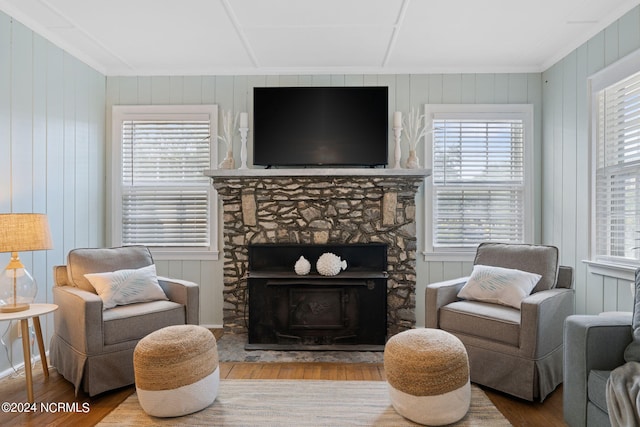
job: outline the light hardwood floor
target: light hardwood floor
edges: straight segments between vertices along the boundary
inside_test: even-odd
[[[73,386],[58,374],[55,369],[50,369],[50,377],[45,380],[39,362],[34,368],[34,391],[37,412],[29,413],[16,413],[0,412],[0,426],[93,426],[135,391],[133,386],[125,387],[90,398],[81,392],[75,397]],[[383,364],[302,363],[237,363],[220,363],[221,379],[309,379],[385,381]],[[542,427],[565,426],[562,417],[562,387],[556,390],[542,403],[533,403],[514,398],[485,388],[486,393],[496,406],[514,426],[531,427]],[[0,402],[26,402],[26,390],[24,376],[3,378],[0,382]],[[61,407],[59,411],[49,412],[41,410],[40,403],[70,404],[70,408]],[[83,413],[83,403],[88,403],[89,413]],[[78,410],[74,410],[74,401]]]

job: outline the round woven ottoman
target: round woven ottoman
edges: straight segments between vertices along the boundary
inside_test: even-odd
[[[430,425],[442,425],[454,423],[464,417],[469,408],[471,391],[469,377],[469,367],[467,353],[461,341],[451,334],[441,330],[421,328],[404,331],[389,339],[384,349],[384,366],[392,405],[399,414],[416,423]]]
[[[148,335],[139,341],[135,348],[133,358],[136,389],[139,402],[144,411],[150,415],[158,417],[173,417],[185,415],[203,409],[211,404],[217,396],[219,384],[219,370],[216,340],[212,333],[204,327],[193,325],[178,325],[163,328]]]

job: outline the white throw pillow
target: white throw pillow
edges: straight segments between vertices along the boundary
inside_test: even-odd
[[[500,304],[509,306],[520,309],[521,301],[528,296],[541,278],[541,275],[536,274],[513,269],[481,265],[475,265],[471,275],[467,282],[459,292],[458,297],[470,300],[475,300]]]
[[[154,264],[138,269],[131,269],[119,270],[114,272],[94,273],[84,275],[96,291],[103,301],[103,309],[105,310],[120,305],[125,305],[138,302],[143,302],[168,299],[158,282],[155,265]]]

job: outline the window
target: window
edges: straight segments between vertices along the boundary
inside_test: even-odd
[[[487,241],[514,243],[532,242],[533,213],[531,200],[533,193],[531,182],[533,107],[529,105],[426,105],[426,126],[431,130],[425,139],[427,166],[432,168],[432,175],[428,182],[426,194],[426,258],[458,260],[467,259],[474,254],[478,244]]]
[[[592,261],[623,266],[640,267],[640,67],[638,63],[640,54],[635,54],[620,61],[591,78],[592,126],[592,146],[594,155],[592,197]]]
[[[155,257],[162,259],[217,258],[217,200],[209,178],[203,174],[203,170],[215,168],[215,151],[211,146],[211,141],[217,134],[217,106],[113,106],[113,195],[114,215],[112,224],[114,245],[145,245],[150,247]]]

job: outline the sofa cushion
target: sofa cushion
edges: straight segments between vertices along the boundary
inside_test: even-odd
[[[473,301],[458,301],[440,308],[440,314],[439,327],[446,331],[455,332],[503,343],[517,347],[519,346],[520,319],[520,311],[514,308],[495,304]]]
[[[461,298],[500,304],[509,306],[520,309],[522,300],[529,295],[541,277],[539,274],[525,272],[520,270],[491,266],[479,265],[475,265],[471,275],[460,291],[457,296]]]
[[[606,393],[606,383],[612,371],[598,370],[591,370],[588,375],[588,381],[587,385],[588,399],[590,401],[602,411],[607,412]]]
[[[109,310],[103,312],[104,330],[104,344],[109,345],[134,340],[138,340],[152,332],[167,326],[185,324],[185,306],[171,301],[154,301],[150,302],[139,303],[115,307]]]
[[[71,285],[93,293],[97,293],[84,274],[99,273],[127,269],[136,269],[153,264],[153,258],[148,248],[143,246],[127,246],[129,247],[107,248],[84,248],[71,250],[68,255],[67,262],[67,269],[69,281]]]
[[[552,289],[556,285],[559,266],[559,252],[557,248],[552,246],[519,244],[489,243],[482,243],[478,247],[473,265],[488,265],[506,268],[516,269],[541,275],[542,276],[532,292],[537,292],[543,290]]]
[[[86,274],[85,276],[89,281],[103,301],[103,310],[109,309],[119,305],[125,305],[140,302],[144,302],[160,300],[169,300],[160,286],[157,279],[155,264],[137,269],[128,269],[111,272]]]

